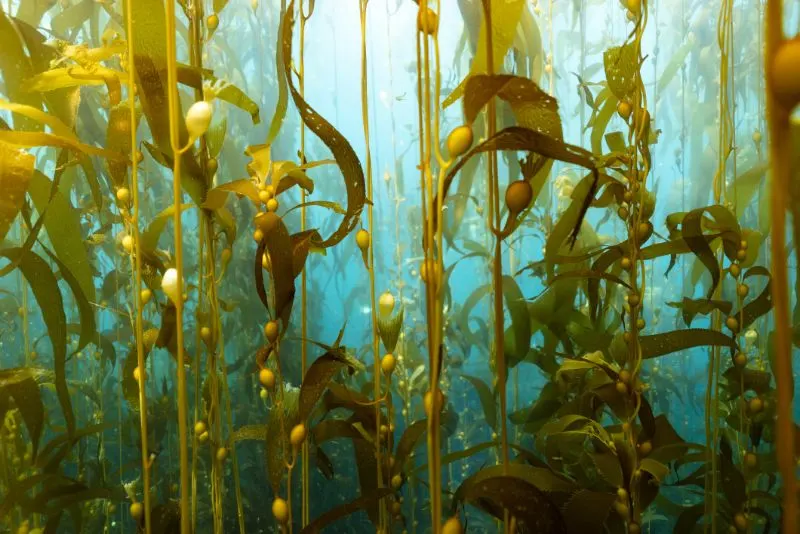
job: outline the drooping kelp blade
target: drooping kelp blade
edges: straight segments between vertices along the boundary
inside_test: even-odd
[[[331,524],[355,512],[375,505],[382,499],[394,492],[391,488],[379,488],[374,492],[360,497],[352,501],[334,508],[322,514],[300,531],[303,534],[316,534],[321,532]]]
[[[96,324],[94,314],[94,310],[91,303],[95,298],[93,284],[91,298],[84,293],[79,281],[68,265],[63,262],[54,254],[49,249],[45,248],[45,251],[58,268],[62,278],[66,281],[73,294],[75,302],[79,312],[81,328],[78,344],[73,353],[77,353],[87,346],[91,342],[96,340]]]
[[[496,96],[509,103],[518,125],[547,135],[557,140],[561,140],[563,136],[557,100],[541,90],[537,84],[526,78],[510,75],[487,75],[481,74],[471,76],[467,81],[463,101],[465,121],[470,124],[474,121],[478,114],[489,101]]]
[[[294,18],[294,1],[292,1],[284,16],[283,27],[283,51],[285,76],[293,100],[304,123],[330,150],[343,175],[347,196],[347,212],[336,231],[326,239],[314,245],[321,248],[327,248],[337,244],[349,234],[357,225],[366,200],[365,180],[359,159],[348,142],[332,125],[309,106],[294,86],[290,59],[292,55],[292,37]]]
[[[255,265],[256,284],[260,284],[259,295],[263,290],[263,278],[262,257],[265,250],[268,254],[269,264],[274,290],[275,316],[282,320],[282,328],[286,329],[288,326],[295,294],[293,253],[291,239],[287,229],[281,218],[272,212],[266,212],[256,217],[256,225],[262,232],[264,237],[257,250]],[[267,307],[267,302],[262,297],[262,301]]]
[[[509,361],[519,361],[525,358],[529,350],[532,333],[528,305],[517,282],[513,277],[505,275],[502,280],[503,296],[511,318],[511,325],[505,333],[505,349]]]
[[[478,396],[484,413],[484,417],[487,423],[493,430],[497,430],[497,406],[495,395],[488,385],[483,380],[478,377],[465,374],[461,377],[471,383]]]
[[[16,407],[19,410],[28,432],[32,446],[32,457],[36,458],[39,442],[44,424],[44,409],[38,384],[32,372],[25,368],[0,370],[0,420],[5,420],[5,416],[9,408],[9,399],[13,399]]]
[[[133,25],[136,29],[133,35],[134,57],[140,100],[154,140],[160,151],[171,158],[172,154],[169,137],[169,117],[167,89],[166,22],[163,2],[159,0],[127,0],[132,2]],[[195,203],[201,204],[205,195],[206,186],[202,177],[202,172],[191,152],[187,151],[181,158],[185,172],[181,178],[183,187]],[[188,136],[184,121],[178,120],[180,146],[187,144]]]
[[[4,239],[23,204],[29,186],[35,163],[35,157],[22,151],[17,150],[4,143],[0,143],[0,243]]]
[[[690,328],[683,330],[677,330],[665,333],[639,336],[639,340],[643,359],[652,358],[699,346],[714,346],[729,347],[733,350],[737,347],[734,339],[723,333],[715,330]]]
[[[282,124],[286,116],[288,105],[287,82],[285,76],[284,53],[284,49],[282,41],[284,33],[284,27],[287,20],[283,11],[280,15],[275,59],[277,72],[278,94],[278,100],[275,108],[275,112],[272,118],[267,136],[266,145],[270,145],[274,141],[278,134]]]
[[[626,100],[630,97],[634,90],[636,85],[636,77],[638,74],[637,46],[632,42],[621,46],[610,48],[604,52],[603,59],[607,83],[610,89],[617,98],[621,100]]]
[[[566,526],[558,508],[539,487],[542,470],[524,465],[514,465],[513,469],[508,470],[509,474],[504,474],[505,466],[494,466],[485,468],[463,481],[453,496],[453,507],[458,503],[471,504],[502,520],[506,509],[526,531],[553,534],[567,534]]]
[[[693,210],[684,215],[681,224],[681,234],[684,241],[702,264],[710,272],[712,279],[712,284],[707,293],[707,299],[712,297],[720,280],[721,274],[717,260],[709,244],[709,240],[703,232],[703,223],[705,222],[707,226],[714,225],[714,229],[720,232],[725,253],[730,258],[735,258],[741,241],[741,230],[735,217],[726,207],[719,205],[714,205]],[[705,213],[710,214],[714,219],[713,223],[703,218]]]
[[[0,8],[0,10],[0,58],[0,72],[4,85],[4,94],[11,100],[17,103],[28,105],[41,110],[42,104],[39,94],[27,92],[25,88],[25,81],[34,73],[29,60],[25,54],[22,44],[12,22]],[[13,118],[14,129],[33,130],[43,130],[42,126],[23,115],[15,114]]]
[[[72,205],[68,198],[57,189],[53,189],[53,183],[43,174],[35,171],[31,179],[29,194],[41,216],[47,208],[47,216],[44,222],[45,228],[53,248],[57,256],[67,267],[78,282],[83,295],[90,301],[95,301],[95,289],[91,266],[83,239],[79,213]]]
[[[524,0],[482,0],[484,4],[484,12],[491,2],[491,14],[492,58],[494,69],[498,70],[503,64],[503,60],[517,33],[517,28],[526,3]],[[470,67],[470,74],[442,103],[443,109],[459,99],[464,92],[466,83],[472,75],[486,73],[488,66],[488,58],[486,42],[487,38],[487,29],[486,18],[483,16],[475,54]]]
[[[576,225],[570,238],[574,242],[585,214],[588,209],[597,187],[600,177],[594,157],[590,152],[580,147],[566,143],[541,132],[518,126],[514,126],[503,129],[470,150],[452,167],[446,176],[443,185],[443,195],[446,199],[451,184],[460,170],[471,158],[480,153],[492,151],[525,151],[535,153],[544,157],[583,167],[592,170],[593,180]]]
[[[333,349],[314,361],[305,374],[300,391],[299,406],[299,416],[301,421],[305,421],[311,413],[313,408],[324,393],[331,379],[341,370],[348,368],[354,369],[353,364],[347,357],[343,349]]]
[[[739,321],[739,328],[742,329],[749,327],[755,320],[769,312],[772,308],[771,275],[767,269],[761,266],[755,266],[748,270],[743,277],[743,281],[753,276],[762,276],[767,278],[767,282],[763,290],[756,298],[745,304],[740,312],[738,311],[732,315]]]
[[[28,282],[40,309],[48,332],[48,336],[53,348],[56,393],[66,421],[68,433],[72,434],[75,429],[75,419],[66,379],[66,350],[67,327],[62,296],[55,277],[46,262],[35,253],[17,248],[0,250],[0,256],[18,262],[19,268]],[[21,259],[16,256],[22,255]]]

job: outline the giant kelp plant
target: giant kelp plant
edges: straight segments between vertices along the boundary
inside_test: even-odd
[[[792,357],[800,345],[800,157],[800,38],[783,32],[800,21],[797,3],[768,0],[257,0],[8,0],[0,3],[0,532],[217,533],[301,532],[614,534],[648,532],[798,533],[797,461],[800,454]]]

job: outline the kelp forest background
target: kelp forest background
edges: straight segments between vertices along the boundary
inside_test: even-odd
[[[718,532],[798,533],[799,402],[794,394],[800,331],[800,189],[800,2],[764,0],[0,0],[0,532],[17,533],[473,533],[610,534]]]

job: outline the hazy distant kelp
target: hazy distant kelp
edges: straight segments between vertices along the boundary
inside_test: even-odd
[[[115,2],[10,0],[0,5],[0,503],[2,528],[10,532],[287,532],[539,532],[544,533],[797,532],[796,466],[798,449],[792,356],[800,346],[797,166],[800,42],[779,32],[798,18],[779,1],[622,0],[618,2],[515,0],[245,0]]]

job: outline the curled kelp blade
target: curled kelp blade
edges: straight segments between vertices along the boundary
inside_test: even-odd
[[[292,44],[294,17],[294,1],[292,1],[285,14],[282,24],[283,37],[282,41],[285,77],[293,100],[305,125],[330,149],[342,173],[347,194],[347,213],[337,229],[333,234],[315,245],[321,248],[328,248],[342,241],[357,225],[366,200],[366,190],[364,174],[359,159],[349,143],[332,125],[315,111],[303,98],[294,86],[291,65],[288,59],[292,57]]]
[[[394,353],[400,334],[402,330],[404,314],[404,308],[401,306],[398,312],[389,317],[385,317],[380,314],[377,315],[377,324],[378,332],[387,353]]]
[[[287,329],[295,295],[295,289],[294,258],[291,238],[285,225],[281,218],[273,212],[266,212],[256,216],[256,224],[263,234],[263,238],[257,247],[255,262],[255,273],[258,292],[263,304],[269,309],[263,278],[262,258],[265,251],[268,255],[269,268],[274,288],[274,316],[282,320],[282,328]]]
[[[313,362],[306,372],[302,382],[299,401],[299,419],[304,422],[309,416],[317,402],[321,398],[329,383],[338,372],[345,369],[355,370],[355,366],[342,348],[337,348],[326,353]]]

